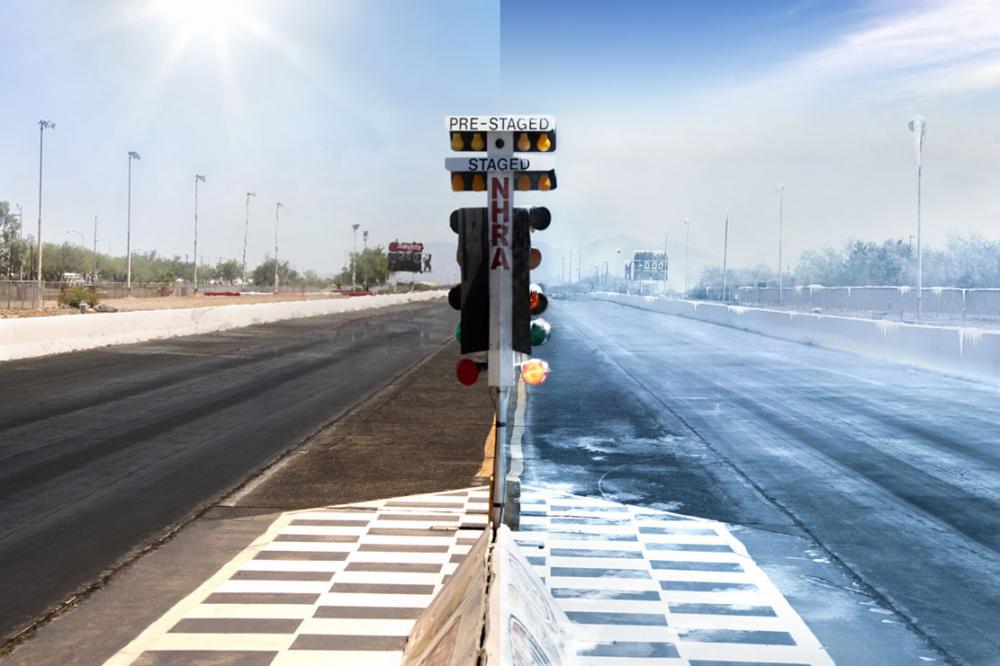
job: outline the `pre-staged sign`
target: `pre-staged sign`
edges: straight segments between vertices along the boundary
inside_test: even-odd
[[[423,244],[416,242],[411,243],[405,242],[390,242],[388,250],[388,270],[391,272],[411,272],[418,273],[422,272],[422,258]]]
[[[450,131],[456,132],[467,131],[496,132],[511,132],[516,131],[543,132],[555,129],[555,118],[550,115],[502,115],[470,116],[463,115],[459,116],[447,116],[445,120],[445,127]]]
[[[667,269],[667,260],[664,252],[644,251],[635,251],[633,255],[631,277],[634,280],[664,280]]]

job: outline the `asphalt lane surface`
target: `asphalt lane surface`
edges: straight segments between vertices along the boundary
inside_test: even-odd
[[[453,331],[455,314],[442,302],[295,320],[230,331],[0,364],[0,635],[9,636],[148,541],[235,485],[280,453],[303,440],[407,368],[439,348]]]
[[[893,611],[885,625],[902,622],[953,664],[1000,664],[1000,404],[998,387],[601,301],[559,299],[550,306],[554,337],[540,353],[554,368],[549,383],[532,392],[525,438],[525,482],[737,523],[803,533]],[[915,658],[900,654],[890,663],[914,663]]]

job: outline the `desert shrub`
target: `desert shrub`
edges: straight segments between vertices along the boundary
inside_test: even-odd
[[[85,303],[91,307],[97,306],[99,299],[94,288],[89,288],[79,285],[74,285],[61,289],[58,301],[60,305],[64,305],[73,308],[78,308],[81,303]]]

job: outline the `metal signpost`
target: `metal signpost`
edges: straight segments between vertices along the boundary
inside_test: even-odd
[[[515,115],[475,116],[446,116],[445,127],[450,133],[473,133],[482,144],[473,146],[473,150],[486,152],[485,156],[446,158],[445,167],[451,172],[485,176],[485,181],[475,180],[473,190],[487,192],[487,222],[489,282],[489,343],[487,359],[488,383],[495,391],[497,403],[493,481],[491,490],[493,519],[497,525],[501,524],[505,498],[506,456],[503,446],[506,440],[509,390],[515,385],[515,360],[512,335],[513,331],[512,244],[514,217],[514,189],[549,189],[522,186],[521,178],[528,178],[527,173],[554,170],[554,158],[548,155],[523,154],[531,148],[519,146],[525,133],[555,132],[555,118],[548,115]]]

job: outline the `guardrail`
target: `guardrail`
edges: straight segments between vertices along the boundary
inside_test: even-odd
[[[779,306],[805,310],[819,309],[833,311],[875,314],[905,318],[917,315],[917,290],[909,287],[876,286],[843,287],[797,286],[783,289],[779,300],[779,290],[774,287],[740,287],[733,292],[734,302],[741,305],[766,306]],[[954,320],[1000,320],[1000,289],[968,289],[944,287],[932,287],[922,289],[922,313],[924,317]]]

